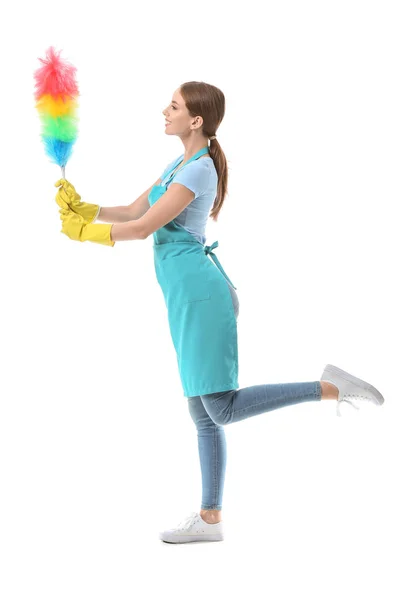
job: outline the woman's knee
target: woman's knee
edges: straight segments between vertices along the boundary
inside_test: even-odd
[[[208,413],[215,424],[222,426],[230,423],[232,415],[231,404],[232,406],[232,397],[236,390],[230,390],[226,391],[209,394],[201,395],[201,399]]]

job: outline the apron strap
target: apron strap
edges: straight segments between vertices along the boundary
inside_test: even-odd
[[[235,290],[237,289],[226,274],[219,261],[217,257],[212,251],[215,248],[219,246],[218,241],[216,241],[210,246],[204,246],[204,250],[206,255],[210,254],[211,258],[222,273]]]

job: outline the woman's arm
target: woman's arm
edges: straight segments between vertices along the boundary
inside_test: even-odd
[[[134,202],[127,206],[107,207],[103,207],[101,208],[96,220],[103,221],[109,223],[123,223],[141,218],[147,211],[150,207],[148,200],[148,196],[152,188],[162,182],[160,178],[157,181],[138,197]]]
[[[110,237],[112,241],[122,241],[139,240],[143,240],[147,237],[144,232],[143,227],[143,223],[139,220],[134,220],[124,223],[117,223],[112,226],[110,232]]]
[[[118,206],[114,207],[101,207],[100,211],[97,217],[96,221],[101,221],[109,223],[124,223],[128,221],[132,220],[132,212],[129,206]]]

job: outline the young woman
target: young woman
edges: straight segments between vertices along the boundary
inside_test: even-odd
[[[257,385],[238,389],[237,321],[239,305],[236,290],[213,251],[218,245],[205,246],[207,217],[217,220],[227,192],[228,173],[226,157],[215,135],[225,113],[225,98],[220,89],[203,82],[186,82],[174,92],[171,102],[163,111],[165,118],[165,134],[180,137],[185,152],[167,165],[160,178],[131,205],[111,207],[82,203],[72,184],[62,178],[55,184],[59,189],[56,198],[63,224],[62,232],[74,240],[95,242],[113,246],[118,241],[147,238],[152,233],[156,276],[161,288],[168,311],[168,319],[184,395],[188,400],[189,412],[196,426],[202,478],[202,499],[200,511],[192,513],[176,527],[160,533],[160,539],[166,542],[218,541],[224,539],[221,514],[226,462],[226,441],[223,426],[260,414],[296,403],[331,399],[348,402],[356,409],[361,408],[347,398],[365,400],[381,406],[385,398],[372,385],[332,365],[327,364],[319,381]],[[109,224],[92,224],[96,218]]]

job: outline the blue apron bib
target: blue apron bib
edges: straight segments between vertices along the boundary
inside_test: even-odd
[[[170,332],[177,357],[178,367],[184,395],[188,397],[226,391],[238,388],[238,357],[237,324],[232,300],[227,281],[235,288],[225,273],[218,259],[212,251],[219,243],[215,242],[210,246],[203,246],[191,233],[173,220],[153,233],[154,264],[157,280],[162,290],[167,309]],[[156,185],[151,189],[148,199],[151,207],[167,190],[167,185]],[[185,165],[209,152],[208,146],[203,148],[187,161]]]

